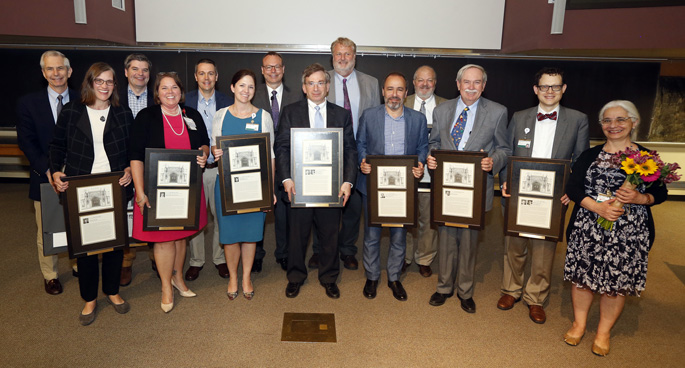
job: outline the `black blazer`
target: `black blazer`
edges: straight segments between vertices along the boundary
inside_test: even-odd
[[[46,87],[40,91],[29,94],[20,98],[17,104],[17,110],[18,122],[16,127],[18,144],[28,159],[31,166],[29,198],[36,201],[40,201],[40,184],[49,182],[45,174],[49,167],[49,161],[48,156],[50,143],[52,139],[55,125]],[[79,92],[69,88],[69,98],[71,102],[80,100]]]
[[[310,128],[307,99],[298,102],[285,106],[282,111],[280,117],[279,127],[275,140],[274,148],[276,159],[276,163],[279,183],[291,177],[290,146],[291,128]],[[343,128],[343,182],[355,183],[357,172],[357,151],[350,112],[332,103],[327,102],[326,107],[327,128]]]
[[[216,108],[217,111],[234,103],[234,99],[219,91],[215,90]],[[197,110],[198,98],[199,90],[194,90],[189,92],[185,96],[185,105],[192,108]]]
[[[270,114],[272,105],[271,97],[268,93],[267,87],[265,83],[262,83],[257,85],[254,97],[252,101],[253,105],[264,110]],[[281,100],[280,111],[282,112],[284,107],[293,103],[303,100],[304,96],[301,88],[292,91],[287,85],[283,84],[283,94]]]
[[[144,109],[139,112],[135,119],[131,133],[129,156],[129,160],[145,161],[145,148],[165,148],[164,135],[164,121],[160,105],[155,105]],[[189,107],[181,106],[184,111],[186,116],[192,119],[196,125],[197,130],[188,130],[191,145],[191,149],[198,149],[204,145],[209,146],[209,139],[207,134],[207,130],[202,117],[198,111]]]
[[[50,166],[51,172],[63,171],[67,176],[82,175],[90,174],[94,159],[94,147],[91,126],[85,104],[78,102],[71,102],[64,107],[59,117],[55,127],[53,139],[50,145]],[[130,109],[122,106],[116,107],[112,106],[107,117],[103,134],[104,147],[108,157],[111,171],[121,171],[129,166],[128,153],[130,127],[133,123],[133,117]]]

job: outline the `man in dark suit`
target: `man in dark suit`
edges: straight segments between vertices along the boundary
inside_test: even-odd
[[[365,217],[368,218],[367,192],[366,183],[367,175],[372,174],[372,166],[366,162],[366,155],[418,155],[418,166],[412,169],[414,177],[418,179],[423,175],[425,162],[428,151],[428,137],[426,119],[422,113],[402,106],[407,94],[407,80],[401,73],[390,73],[384,80],[382,93],[386,104],[366,109],[361,117],[357,137],[358,156],[362,174],[357,177],[357,187],[362,196]],[[369,299],[375,298],[381,271],[380,260],[380,242],[383,228],[370,225],[364,221],[364,237],[363,260],[367,278],[362,294]],[[405,256],[407,230],[402,227],[390,228],[390,245],[387,263],[388,286],[397,300],[407,301],[407,294],[399,280]]]
[[[405,262],[402,267],[402,273],[414,260],[419,267],[420,274],[424,277],[430,277],[432,273],[431,264],[437,254],[438,246],[438,234],[436,229],[430,226],[430,173],[426,167],[418,189],[418,226],[409,232],[405,257]],[[429,133],[433,125],[432,114],[435,107],[448,100],[434,94],[437,81],[436,73],[432,67],[425,65],[420,67],[415,71],[413,81],[415,94],[408,96],[404,103],[405,107],[411,108],[424,114],[427,120]]]
[[[328,100],[351,112],[354,132],[356,137],[359,119],[364,110],[381,104],[378,80],[373,77],[355,69],[356,61],[356,44],[348,38],[340,37],[331,44],[331,50],[334,70],[328,71],[331,83]],[[358,262],[356,258],[357,250],[356,244],[359,234],[359,228],[362,210],[361,194],[354,188],[349,203],[343,211],[341,232],[338,241],[340,256],[345,268],[352,270],[358,269]],[[317,263],[318,239],[315,238],[313,248],[314,254],[309,263],[310,267],[315,267]]]
[[[509,125],[509,146],[515,156],[570,160],[575,161],[582,152],[589,148],[589,129],[587,116],[581,112],[561,106],[560,101],[567,87],[563,80],[563,71],[556,68],[544,68],[536,74],[533,89],[539,101],[538,106],[517,112],[513,116]],[[505,236],[504,269],[501,289],[502,295],[497,304],[498,309],[509,310],[522,298],[529,309],[529,316],[533,322],[541,324],[547,320],[543,307],[548,300],[553,261],[556,245],[555,241]],[[524,287],[524,269],[528,258],[530,260],[531,274]],[[500,172],[500,181],[504,183],[502,196],[506,196],[506,169]],[[561,202],[569,203],[565,195]]]
[[[26,156],[31,166],[29,198],[33,200],[36,213],[38,258],[44,281],[44,288],[47,293],[53,295],[59,294],[64,290],[58,278],[57,267],[58,256],[43,256],[42,225],[40,199],[40,184],[49,182],[48,173],[49,165],[48,160],[49,144],[52,140],[54,127],[63,106],[70,102],[79,100],[78,92],[69,88],[67,83],[72,71],[69,61],[61,52],[50,50],[42,54],[40,64],[43,75],[49,84],[47,88],[23,97],[18,101],[17,108],[18,121],[17,126],[17,137],[19,146]]]
[[[480,65],[468,64],[461,68],[457,75],[457,85],[461,95],[457,98],[446,102],[435,108],[433,115],[433,126],[429,138],[430,150],[484,151],[489,155],[481,160],[481,166],[487,177],[486,200],[486,212],[492,208],[494,189],[493,176],[504,167],[511,152],[508,146],[507,117],[507,108],[499,104],[481,97],[487,81],[487,74]],[[469,313],[475,313],[476,306],[473,300],[474,277],[479,231],[475,230],[445,226],[439,226],[439,244],[438,255],[439,267],[437,291],[431,296],[429,304],[436,306],[444,304],[446,299],[452,296],[456,287],[462,309]],[[433,170],[437,168],[436,159],[429,154],[427,161],[429,169]]]
[[[357,153],[350,113],[332,103],[326,101],[330,83],[330,78],[321,64],[316,63],[309,66],[303,72],[302,83],[307,99],[287,106],[283,109],[280,119],[278,132],[275,143],[276,164],[279,175],[277,180],[282,183],[290,201],[295,193],[290,157],[291,147],[291,128],[343,128],[343,181],[337,197],[343,197],[343,206],[348,203],[357,172]],[[321,241],[320,258],[318,279],[330,298],[338,299],[340,295],[336,282],[339,272],[339,262],[337,258],[337,244],[341,214],[341,208],[289,208],[289,225],[288,262],[286,296],[292,298],[298,295],[300,287],[307,278],[307,268],[305,264],[305,254],[313,224],[317,235]]]
[[[216,178],[218,173],[217,163],[210,152],[203,174],[203,183],[207,207],[214,219],[211,225],[206,227],[190,240],[190,252],[189,267],[185,274],[185,280],[192,281],[197,279],[205,261],[205,235],[211,236],[212,242],[212,258],[219,275],[224,278],[228,278],[229,274],[222,245],[219,242],[219,230],[217,222],[217,214],[215,206],[215,198],[214,194]],[[199,89],[188,92],[185,98],[185,105],[200,112],[207,129],[208,138],[212,136],[212,120],[217,111],[232,104],[234,99],[215,89],[218,79],[218,70],[214,61],[210,59],[201,59],[196,63],[194,76]]]
[[[293,91],[283,82],[285,67],[282,56],[276,52],[269,52],[263,57],[261,69],[265,82],[257,85],[254,97],[252,101],[255,106],[262,109],[271,114],[274,125],[275,134],[277,133],[280,114],[284,106],[302,100],[303,95],[300,89]],[[286,205],[282,200],[286,195],[281,184],[276,182],[277,188],[277,202],[274,209],[274,221],[276,244],[274,254],[277,262],[283,270],[287,270],[288,258],[287,244],[288,238],[287,229],[288,227]],[[252,268],[252,272],[261,272],[263,260],[265,253],[262,240],[257,243],[255,259]]]
[[[150,61],[144,54],[134,53],[127,56],[124,62],[125,66],[125,75],[128,81],[126,87],[122,87],[119,91],[119,100],[122,105],[130,108],[134,117],[144,108],[154,105],[154,92],[147,88],[150,77],[150,72],[152,65]],[[130,284],[132,280],[132,264],[136,256],[136,247],[124,248],[124,256],[122,264],[120,286],[126,286]],[[152,250],[148,253],[152,269],[156,272],[156,266]]]

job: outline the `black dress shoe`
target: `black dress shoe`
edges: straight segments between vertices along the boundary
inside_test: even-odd
[[[448,294],[444,294],[437,292],[435,292],[431,297],[429,301],[429,304],[433,306],[440,306],[444,304],[447,298],[449,298],[453,296],[453,292]]]
[[[404,274],[409,266],[412,264],[410,263],[408,263],[404,262],[401,269],[401,273]]]
[[[196,266],[190,266],[186,272],[185,275],[185,280],[190,281],[192,281],[196,280],[199,276],[200,271],[202,270],[203,266],[198,267]]]
[[[464,299],[458,296],[458,297],[461,302],[461,308],[468,313],[475,313],[476,311],[476,307],[475,303],[472,298]]]
[[[286,257],[282,258],[276,259],[276,261],[284,271],[287,271],[288,263],[288,259],[289,258]]]
[[[346,269],[353,270],[357,270],[358,268],[358,262],[355,256],[353,255],[341,255],[340,258],[343,262],[343,264]]]
[[[388,281],[388,286],[392,291],[395,298],[400,301],[406,301],[407,299],[407,294],[400,281]]]
[[[337,299],[340,297],[340,293],[339,289],[335,283],[321,283],[321,284],[324,288],[327,296],[333,299]]]
[[[79,274],[77,270],[73,269],[72,268],[72,273],[73,277],[78,278],[79,276]]]
[[[319,266],[319,257],[317,253],[314,253],[311,257],[308,262],[308,268],[313,269],[317,269]]]
[[[378,280],[370,280],[368,278],[363,289],[363,294],[366,298],[370,299],[374,299],[376,297],[377,293]]]
[[[221,263],[223,264],[215,265],[216,270],[217,269],[219,276],[225,279],[228,279],[230,276],[230,274],[228,270],[227,265],[226,263]]]
[[[59,280],[56,278],[57,279],[48,280],[44,280],[44,286],[46,293],[50,294],[51,295],[57,295],[63,292],[63,289],[61,284]]]
[[[299,293],[301,284],[297,283],[289,282],[287,286],[285,291],[286,297],[291,298],[295,298]]]
[[[261,259],[255,259],[252,266],[251,271],[251,273],[260,273],[262,270],[263,260]]]

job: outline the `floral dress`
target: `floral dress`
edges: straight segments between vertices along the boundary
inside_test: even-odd
[[[569,224],[567,252],[564,270],[564,280],[571,281],[582,289],[588,289],[594,292],[611,295],[639,295],[645,288],[648,258],[648,254],[651,247],[649,237],[648,218],[649,214],[646,206],[632,204],[623,206],[626,212],[617,219],[612,230],[606,230],[597,223],[598,214],[580,207],[574,220]],[[598,194],[614,193],[625,181],[626,175],[619,167],[611,162],[612,154],[602,151],[584,174],[584,194],[597,200]],[[645,185],[641,185],[636,188],[641,193],[645,193]]]

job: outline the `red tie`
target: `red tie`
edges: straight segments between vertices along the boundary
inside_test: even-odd
[[[557,113],[555,110],[554,112],[547,114],[538,113],[537,115],[537,119],[538,121],[542,121],[546,119],[555,120],[556,122],[557,118]]]

